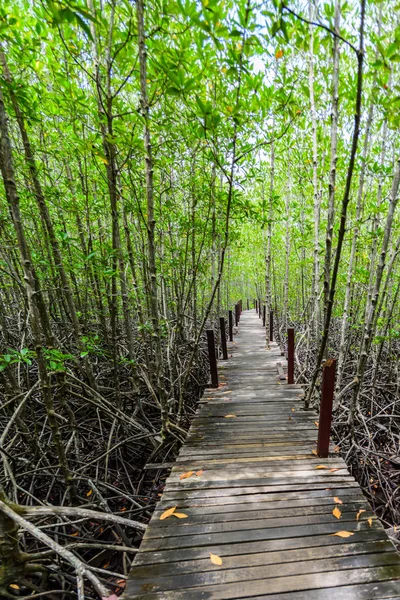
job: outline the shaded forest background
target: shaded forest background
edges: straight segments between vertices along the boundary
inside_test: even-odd
[[[0,597],[105,598],[121,593],[140,538],[163,487],[166,470],[144,470],[147,463],[173,461],[209,376],[204,330],[217,325],[237,301],[256,298],[276,315],[274,336],[285,349],[288,325],[296,329],[296,380],[306,388],[306,406],[318,404],[321,366],[327,356],[338,358],[334,434],[338,452],[346,459],[394,542],[398,539],[400,474],[399,343],[400,226],[398,210],[399,171],[399,88],[400,36],[396,1],[326,2],[177,1],[88,0],[84,2],[5,0],[0,7],[0,238],[0,530]]]

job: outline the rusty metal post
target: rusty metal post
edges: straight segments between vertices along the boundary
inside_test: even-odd
[[[220,317],[219,322],[220,320],[220,326],[221,344],[222,348],[223,360],[228,360],[227,343],[226,336],[225,319],[224,317]]]
[[[325,363],[323,370],[322,392],[321,396],[318,435],[317,453],[319,457],[324,458],[328,457],[329,453],[329,446],[332,418],[332,411],[335,381],[336,359],[328,359]]]
[[[263,327],[267,326],[266,325],[266,306],[264,303],[263,308]]]
[[[294,384],[294,365],[295,349],[295,345],[294,328],[288,328],[287,332],[288,338],[288,377],[287,384]]]
[[[274,325],[273,310],[271,310],[270,313],[269,317],[270,323],[269,325],[270,341],[273,341],[274,337],[273,327]]]
[[[233,311],[231,310],[230,309],[228,314],[229,334],[229,341],[232,342],[233,342]]]
[[[218,388],[218,378],[217,363],[215,345],[214,331],[211,329],[207,329],[206,331],[208,347],[209,360],[211,379],[211,388]]]

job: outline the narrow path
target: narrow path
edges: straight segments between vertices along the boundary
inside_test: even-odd
[[[334,454],[328,459],[320,459],[314,454],[317,426],[315,413],[302,411],[302,388],[280,380],[276,363],[287,364],[276,345],[266,351],[263,328],[254,310],[242,313],[239,331],[229,349],[229,361],[220,364],[221,379],[225,384],[217,390],[207,390],[143,540],[131,572],[124,599],[169,599],[178,600],[255,598],[270,600],[358,600],[400,598],[400,559],[342,459]],[[187,518],[159,518],[164,511],[175,506],[177,512],[186,514]],[[222,565],[214,565],[210,559],[210,552],[221,558]],[[341,511],[339,520],[331,513],[336,507]],[[195,471],[190,477],[180,480],[180,474]]]

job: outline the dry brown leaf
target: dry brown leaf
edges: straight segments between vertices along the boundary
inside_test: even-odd
[[[343,538],[348,538],[354,535],[354,532],[344,531],[339,531],[330,535],[335,536]]]
[[[188,516],[187,514],[174,512],[173,511],[172,516],[179,518],[180,519],[182,519],[187,518]]]
[[[312,453],[317,456],[318,455],[316,450],[314,449],[313,448]]]
[[[229,414],[224,416],[226,417],[224,418],[236,418],[237,415],[235,414]]]
[[[79,531],[76,531],[70,534],[71,536],[75,537],[79,535]]]
[[[335,446],[333,449],[334,452],[336,453],[340,452],[340,446]]]
[[[373,520],[370,516],[370,518],[368,518],[368,523],[371,528]]]
[[[318,429],[319,426],[319,423],[320,422],[316,421],[314,423]]]
[[[161,520],[163,520],[171,516],[175,511],[177,507],[175,506],[173,507],[168,509],[161,514],[160,519]]]
[[[221,557],[217,555],[210,552],[210,558],[211,562],[215,565],[220,566],[222,565],[222,561]]]
[[[329,467],[324,465],[319,465],[314,468],[316,469],[329,469]]]
[[[340,519],[342,514],[339,508],[336,506],[332,512],[333,516],[334,516],[338,519]]]
[[[196,476],[198,476],[198,477],[202,475],[204,472],[204,470],[202,469],[196,472]]]
[[[333,468],[329,469],[329,473],[330,472],[332,473],[337,471],[340,469],[338,468]]]
[[[336,504],[340,504],[341,505],[343,504],[342,500],[338,497],[334,497],[333,499]]]
[[[294,412],[295,412],[295,408],[292,408],[291,411]]]
[[[356,520],[358,521],[360,516],[361,516],[362,512],[363,513],[367,511],[364,509],[360,509],[357,514],[356,516]]]
[[[182,473],[180,476],[180,480],[182,480],[186,479],[190,477],[194,474],[194,471],[187,471],[189,472]]]

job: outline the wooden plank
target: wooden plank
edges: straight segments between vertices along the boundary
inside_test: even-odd
[[[208,585],[148,594],[144,596],[138,595],[134,597],[138,599],[144,597],[148,600],[160,598],[167,600],[171,598],[177,600],[190,598],[190,600],[204,600],[205,596],[209,600],[228,600],[236,598],[245,598],[258,597],[269,598],[274,594],[283,594],[289,591],[301,591],[317,589],[330,589],[336,600],[335,587],[344,586],[349,587],[349,594],[346,598],[353,600],[351,589],[351,584],[376,583],[391,580],[400,582],[400,564],[340,570],[321,573],[290,575],[286,577],[277,577],[268,579],[248,580],[244,582],[228,583],[221,585]],[[396,586],[392,586],[392,591],[398,593],[398,583],[396,591]],[[379,593],[379,585],[374,591]],[[152,591],[147,586],[146,591]],[[156,583],[153,588],[157,589]]]
[[[277,362],[276,365],[278,372],[279,381],[280,380],[286,380],[286,377],[284,372],[283,367],[281,362]]]
[[[213,545],[237,543],[243,541],[247,541],[249,538],[247,531],[235,531],[231,532],[226,532],[206,533],[189,536],[170,535],[166,538],[149,539],[145,536],[141,544],[141,548],[145,551],[156,551],[175,548],[208,547]],[[251,535],[251,540],[275,540],[288,538],[303,537],[301,538],[317,535],[325,535],[329,536],[341,530],[341,528],[336,519],[332,518],[332,522],[312,525],[301,525],[289,527],[268,528],[252,530]],[[360,522],[355,520],[346,523],[346,531],[352,532],[370,530],[382,527],[375,519],[370,526],[368,522]]]
[[[266,529],[276,527],[283,527],[281,528],[309,525],[317,525],[327,523],[332,524],[332,511],[321,514],[279,517],[275,515],[269,518],[262,519],[232,520],[225,518],[219,522],[215,521],[208,523],[201,522],[197,523],[189,522],[185,519],[176,523],[170,520],[168,524],[160,527],[154,526],[146,531],[145,539],[152,539],[170,537],[172,532],[173,536],[201,535],[210,533],[214,534],[235,531],[244,531],[249,532],[255,529]],[[346,529],[348,521],[353,528],[356,518],[357,510],[356,511],[343,512],[340,520],[340,528]],[[371,510],[362,515],[360,522],[364,521],[372,515]],[[338,529],[339,524],[335,524]]]
[[[254,553],[223,555],[223,569],[234,569],[255,566],[282,564],[321,558],[321,553],[325,558],[369,554],[381,552],[393,552],[393,545],[387,540],[382,539],[374,541],[360,541],[356,543],[345,543],[328,546],[323,546],[323,552],[321,546],[305,547],[276,551],[252,552]],[[170,575],[178,576],[187,573],[205,573],[209,571],[218,571],[217,567],[211,563],[208,555],[201,558],[169,562],[167,569],[164,562],[156,562],[151,565],[152,576],[159,577]],[[145,563],[143,566],[137,565],[133,566],[132,574],[135,579],[147,579],[149,570],[149,566]]]
[[[326,600],[327,594],[336,600],[400,599],[400,559],[342,459],[334,455],[322,460],[314,455],[318,431],[315,412],[302,410],[303,389],[299,386],[282,384],[276,378],[284,378],[285,369],[279,348],[274,342],[267,352],[256,313],[243,313],[236,343],[230,345],[229,353],[234,355],[224,369],[219,368],[220,379],[228,384],[213,390],[207,390],[194,418],[185,443],[174,464],[148,465],[148,469],[173,468],[136,557],[123,599],[176,600],[262,598],[266,600]],[[188,517],[160,520],[162,513],[173,506]],[[222,566],[213,565],[210,560],[210,551],[222,558]],[[341,502],[339,520],[333,514],[338,498]],[[180,478],[187,471],[202,471],[199,475]],[[350,532],[348,537],[335,536],[340,531]]]
[[[269,565],[228,568],[218,569],[181,574],[177,577],[166,573],[162,576],[155,576],[151,566],[142,570],[142,577],[136,581],[136,585],[130,588],[140,595],[146,585],[153,586],[158,591],[162,591],[209,586],[257,580],[264,580],[309,574],[316,574],[325,573],[333,570],[362,569],[373,564],[375,568],[385,566],[392,566],[396,563],[391,552],[381,552],[370,554],[355,554],[347,556],[332,556],[323,558],[314,556],[312,560],[307,556],[303,556],[300,560],[282,563],[279,554],[276,558],[276,563]],[[268,584],[264,587],[268,590]]]
[[[320,552],[324,552],[326,547],[350,544],[348,539],[321,534],[310,537],[288,538],[280,539],[243,541],[227,544],[212,544],[208,548],[196,547],[180,549],[170,549],[155,551],[145,551],[142,547],[135,558],[135,565],[147,565],[151,564],[183,562],[191,560],[204,559],[209,560],[209,551],[223,557],[241,555],[251,555],[255,553],[261,553],[280,552],[284,550],[303,549],[312,547],[319,548]],[[355,532],[351,539],[351,543],[366,543],[378,541],[388,541],[386,534],[382,529],[370,529]]]

